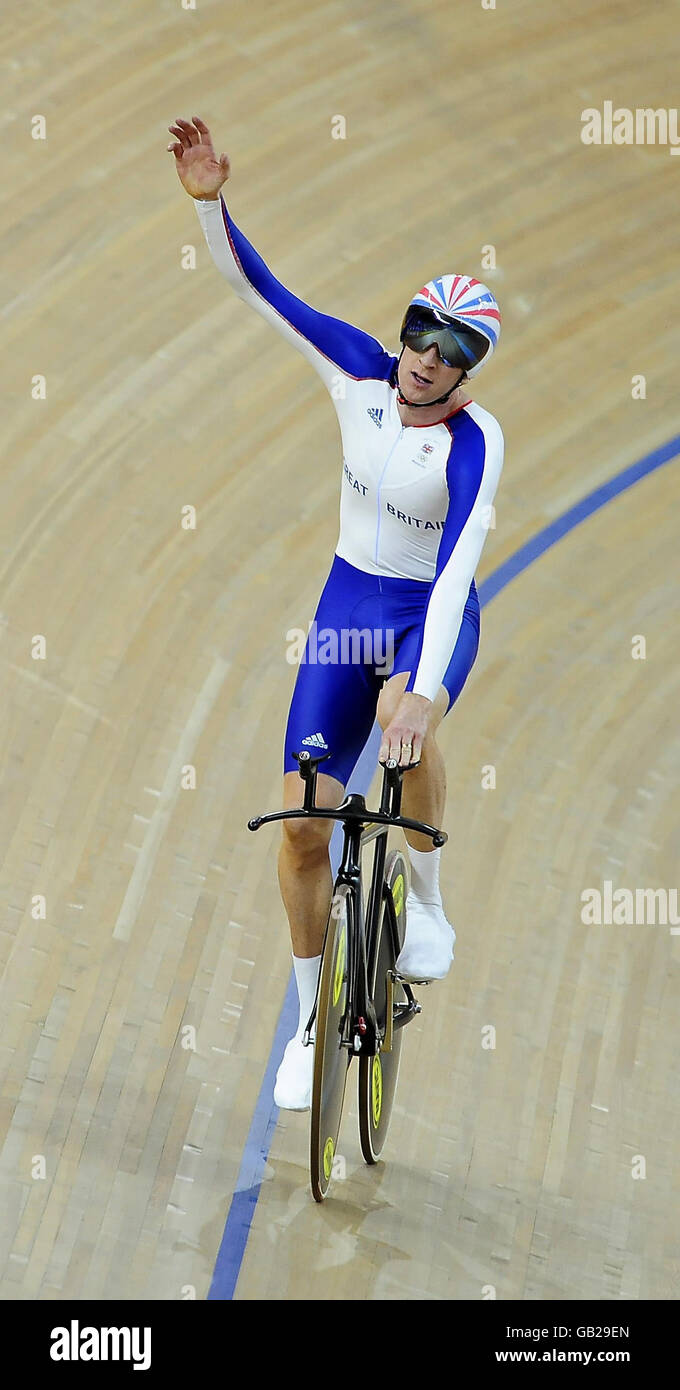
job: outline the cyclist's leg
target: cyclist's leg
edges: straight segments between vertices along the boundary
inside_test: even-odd
[[[476,658],[479,642],[479,608],[475,592],[466,605],[457,642],[434,703],[427,735],[424,740],[419,765],[408,773],[403,782],[402,813],[414,819],[422,820],[434,825],[440,825],[444,814],[446,795],[446,774],[444,762],[436,740],[436,734],[441,721],[458,699]],[[401,643],[395,655],[392,675],[383,688],[378,701],[377,717],[382,729],[387,728],[395,714],[409,677],[416,655],[419,639],[419,627],[411,627]],[[433,849],[431,841],[409,831],[406,835],[408,844],[423,853]]]
[[[373,725],[380,682],[370,662],[359,660],[366,650],[350,644],[341,634],[351,631],[352,613],[370,590],[377,588],[375,577],[357,570],[336,556],[318,605],[297,677],[289,713],[284,748],[284,803],[287,809],[302,805],[305,790],[292,754],[306,748],[314,755],[329,752],[331,756],[319,766],[317,777],[317,804],[327,807],[337,806]],[[332,884],[328,846],[334,822],[302,819],[284,822],[279,867],[279,882],[289,921],[294,954],[306,958],[320,953],[332,890]]]
[[[404,777],[402,793],[402,815],[437,826],[441,825],[446,801],[446,773],[442,754],[436,742],[437,729],[449,706],[450,699],[448,690],[442,685],[434,702],[427,734],[423,741],[419,764]],[[409,669],[391,676],[384,686],[378,701],[377,718],[384,732],[395,715],[409,678]],[[409,846],[427,852],[433,847],[430,839],[409,830],[405,832]]]
[[[302,806],[305,789],[292,754],[308,747],[312,754],[328,750],[332,756],[320,766],[317,776],[316,805],[333,808],[341,802],[344,788],[373,725],[379,681],[371,667],[342,660],[341,630],[349,626],[348,618],[360,584],[369,578],[336,559],[322,595],[297,678],[289,713],[284,752],[284,803],[287,809]],[[299,1003],[298,1028],[288,1044],[277,1077],[274,1095],[276,1103],[284,1108],[305,1109],[310,1105],[313,1061],[312,1049],[302,1047],[302,1036],[314,1003],[324,931],[332,894],[332,876],[328,849],[334,821],[302,819],[282,822],[282,841],[279,856],[279,883],[290,926]],[[333,642],[324,644],[323,633],[338,633],[335,655],[340,659],[326,663],[310,659],[314,645],[317,657],[324,651],[333,655]]]
[[[443,978],[452,963],[455,934],[445,915],[439,885],[440,849],[435,849],[430,840],[408,831],[406,835],[411,866],[411,887],[407,901],[407,928],[404,948],[399,958],[399,970],[412,978]],[[436,741],[436,732],[442,719],[458,698],[476,657],[479,643],[478,610],[472,602],[466,609],[455,649],[435,701],[427,735],[424,739],[419,766],[408,773],[403,782],[402,814],[438,826],[442,825],[446,796],[446,777],[444,761]],[[416,629],[410,632],[401,645],[394,662],[394,673],[383,688],[378,705],[378,719],[384,730],[395,715],[415,658],[419,635]]]
[[[329,843],[334,824],[331,820],[283,821],[278,866],[279,885],[290,927],[293,953],[297,957],[314,957],[319,955],[332,891],[332,878],[329,854]],[[318,770],[315,803],[322,808],[336,807],[342,799],[344,788],[342,782]],[[305,786],[297,772],[287,772],[283,778],[283,809],[301,808],[304,800]]]
[[[283,822],[278,864],[279,885],[291,932],[293,964],[298,994],[298,1014],[295,1032],[288,1042],[277,1075],[274,1091],[274,1102],[281,1108],[304,1110],[310,1107],[313,1070],[313,1049],[303,1046],[302,1039],[314,1004],[320,964],[323,933],[332,893],[332,878],[328,846],[334,822],[321,820]],[[336,807],[342,798],[343,786],[340,781],[318,771],[315,802],[322,807]],[[283,777],[284,809],[294,809],[302,805],[305,787],[298,773],[288,772]]]

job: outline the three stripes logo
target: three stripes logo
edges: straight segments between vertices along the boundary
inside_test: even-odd
[[[303,745],[309,745],[326,749],[328,746],[323,737],[322,733],[318,732],[302,739]]]
[[[383,408],[377,408],[367,408],[367,412],[370,418],[371,418],[378,428],[382,428],[383,418]]]

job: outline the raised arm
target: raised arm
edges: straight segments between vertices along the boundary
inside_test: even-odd
[[[227,155],[216,157],[208,128],[200,118],[194,117],[192,122],[179,121],[169,129],[178,139],[168,148],[174,153],[178,175],[187,192],[194,198],[207,244],[216,265],[242,300],[252,306],[311,362],[330,390],[340,373],[354,379],[387,379],[393,366],[393,358],[377,340],[353,326],[315,310],[293,294],[279,282],[230,217],[220,190],[231,172]]]

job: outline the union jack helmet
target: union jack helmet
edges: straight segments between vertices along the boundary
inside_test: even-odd
[[[469,379],[475,376],[492,355],[500,334],[501,321],[499,307],[493,294],[486,285],[474,278],[462,275],[450,274],[429,282],[411,299],[407,315],[413,306],[427,310],[443,325],[451,325],[466,363],[466,374]],[[458,326],[462,330],[459,337],[455,332]]]

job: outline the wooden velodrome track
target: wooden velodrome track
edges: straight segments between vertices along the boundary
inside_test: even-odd
[[[6,99],[1,243],[2,467],[0,486],[1,739],[0,1286],[3,1299],[206,1299],[220,1249],[238,1299],[536,1299],[678,1298],[678,938],[664,925],[583,925],[580,894],[588,887],[677,887],[680,802],[678,524],[680,481],[673,457],[576,526],[506,585],[483,612],[481,653],[463,698],[440,732],[450,778],[442,881],[459,940],[449,980],[422,993],[423,1016],[408,1032],[387,1161],[371,1171],[361,1163],[352,1095],[340,1139],[347,1174],[320,1208],[308,1193],[306,1115],[280,1114],[258,1193],[251,1186],[229,1250],[224,1225],[247,1164],[260,1092],[290,974],[289,944],[276,884],[277,830],[246,831],[248,816],[280,805],[281,741],[296,670],[286,662],[286,631],[309,623],[336,541],[341,456],[333,410],[312,370],[231,293],[214,268],[165,146],[168,122],[199,110],[233,160],[228,199],[236,220],[283,281],[318,307],[360,324],[394,347],[406,298],[430,275],[457,268],[490,280],[505,312],[502,345],[474,393],[504,424],[507,451],[496,516],[477,575],[481,581],[589,492],[679,435],[678,197],[680,165],[665,146],[586,147],[579,138],[584,107],[674,105],[680,41],[677,5],[519,0],[492,10],[440,0],[248,0],[106,5],[30,0],[1,19],[0,54]],[[482,247],[493,245],[498,267],[482,275]],[[45,116],[46,139],[30,137],[34,116]],[[346,139],[331,138],[336,115],[346,118]],[[196,529],[181,527],[187,505],[196,507]]]

